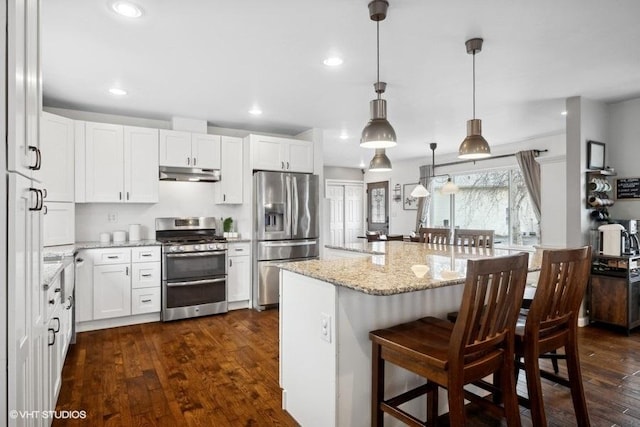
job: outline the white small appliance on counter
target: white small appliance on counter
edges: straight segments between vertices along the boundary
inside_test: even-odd
[[[598,227],[600,234],[600,241],[599,250],[600,254],[611,256],[621,256],[623,253],[627,244],[626,241],[627,240],[625,227],[619,224],[606,224]]]

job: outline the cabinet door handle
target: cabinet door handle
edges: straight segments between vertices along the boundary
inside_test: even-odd
[[[190,161],[191,161],[190,157],[187,157],[187,164],[190,165]]]
[[[233,264],[232,262],[232,259],[229,259],[230,265],[231,268]]]
[[[119,192],[119,200],[122,200],[122,192]]]
[[[145,299],[140,301],[143,303],[149,303],[153,300],[149,299]]]
[[[43,202],[42,191],[38,189],[31,187],[33,188],[29,188],[29,191],[35,193],[36,197],[35,207],[29,207],[29,211],[39,211],[43,209]]]
[[[285,169],[284,161],[281,161],[281,169],[285,170],[283,169]]]
[[[140,276],[145,277],[150,277],[153,275],[151,274],[143,274]]]
[[[43,209],[43,214],[46,215],[47,215],[48,211],[48,207],[45,205]]]
[[[223,201],[226,201],[226,194],[223,194]]]
[[[197,159],[195,156],[193,159],[193,164],[195,167],[197,163]]]
[[[46,188],[42,190],[43,194],[43,199],[46,198],[47,198],[48,194],[47,190]]]
[[[60,330],[61,325],[60,320],[58,317],[54,317],[53,320],[55,320],[57,322],[57,326],[53,331],[54,333],[58,333]]]
[[[126,193],[126,200],[129,200],[130,198],[130,194],[128,190]]]
[[[291,169],[290,168],[288,160],[286,163],[287,167],[287,170]]]
[[[125,272],[128,277],[129,273],[129,267],[127,267],[129,266],[125,267]]]
[[[41,152],[38,147],[32,146],[31,145],[28,147],[29,151],[34,151],[36,154],[35,164],[31,166],[29,166],[29,169],[34,170],[40,170],[41,166],[41,161],[42,159]]]
[[[53,337],[53,341],[49,342],[48,340],[48,346],[53,346],[55,343],[55,339],[56,335],[54,329],[50,328],[48,328],[49,335],[51,338],[51,336]]]
[[[66,310],[70,310],[72,308],[73,304],[73,295],[72,295],[67,298],[67,299],[69,303],[70,304],[66,307],[65,308]]]

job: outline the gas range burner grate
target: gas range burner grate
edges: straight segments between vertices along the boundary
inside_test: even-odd
[[[190,238],[188,237],[174,238],[157,238],[157,240],[166,245],[196,244],[199,243],[226,243],[227,239],[223,237],[213,237],[203,238],[201,236]]]

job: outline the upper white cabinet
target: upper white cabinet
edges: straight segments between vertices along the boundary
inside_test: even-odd
[[[221,136],[221,179],[219,183],[219,189],[216,202],[219,204],[243,204],[243,142],[242,138]]]
[[[73,244],[75,241],[75,204],[66,202],[44,202],[43,231],[43,246],[49,246],[67,244]]]
[[[160,148],[159,163],[161,166],[182,167],[193,167],[207,169],[220,169],[221,165],[220,156],[220,136],[205,134],[199,134],[181,131],[165,130],[160,130],[159,141],[160,139]]]
[[[313,173],[313,144],[308,141],[258,135],[250,135],[251,155],[252,170],[266,170],[309,173]]]
[[[40,41],[40,4],[38,0],[10,0],[5,3],[7,11],[6,69],[7,97],[6,110],[7,128],[7,170],[18,172],[28,177],[38,178],[34,172],[39,170],[42,160],[39,143],[39,122],[42,99],[41,88],[40,53],[39,45]]]
[[[43,112],[41,116],[41,150],[43,161],[38,176],[47,190],[47,201],[58,202],[74,202],[74,123],[71,119]]]
[[[76,141],[76,181],[84,181],[80,183],[76,182],[76,202],[99,202],[154,203],[158,201],[158,130],[154,129],[99,123],[85,122],[84,133],[76,125],[76,135],[82,134],[84,141]]]

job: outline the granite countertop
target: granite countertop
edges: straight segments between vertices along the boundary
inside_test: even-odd
[[[58,260],[52,261],[46,261],[43,263],[42,278],[42,284],[44,289],[47,290],[57,277],[68,265],[74,262],[74,258],[71,256],[67,256]]]
[[[84,242],[76,242],[74,246],[78,249],[93,249],[108,248],[129,247],[152,246],[161,246],[161,243],[156,240],[149,239],[151,240],[130,241],[118,242],[113,242],[103,243],[98,241]]]
[[[248,243],[252,241],[251,239],[247,238],[227,238],[227,242],[230,244],[237,243]]]
[[[506,249],[480,249],[458,246],[437,245],[396,241],[382,242],[378,241],[349,244],[342,246],[326,246],[330,248],[370,254],[372,256],[360,258],[313,260],[286,263],[279,265],[283,269],[372,295],[391,295],[465,283],[466,265],[468,259],[500,256],[513,254],[522,251]],[[540,258],[531,254],[529,260],[529,271],[539,271]]]

